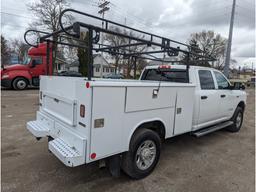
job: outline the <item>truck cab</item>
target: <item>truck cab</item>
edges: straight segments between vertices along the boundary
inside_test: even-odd
[[[48,66],[47,61],[47,52],[46,45],[45,43],[41,43],[36,47],[31,47],[28,51],[27,55],[24,60],[22,64],[18,64],[9,66],[2,68],[1,73],[1,86],[8,88],[12,88],[18,90],[23,90],[27,88],[29,86],[39,86],[39,76],[41,75],[52,74],[52,66]],[[51,63],[52,57],[51,50],[49,53],[49,63]]]
[[[206,67],[196,66],[190,66],[188,76],[189,74],[189,83],[196,85],[194,103],[193,120],[192,127],[192,131],[194,131],[210,126],[223,122],[230,120],[239,106],[243,111],[245,107],[246,98],[246,94],[244,90],[243,92],[244,87],[240,87],[232,86],[227,78],[219,71],[215,69]],[[140,80],[146,80],[174,82],[186,83],[187,80],[186,67],[185,65],[157,65],[155,66],[149,66],[145,68],[141,75]]]

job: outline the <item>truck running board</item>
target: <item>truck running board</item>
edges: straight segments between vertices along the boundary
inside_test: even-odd
[[[229,126],[233,124],[233,121],[229,121],[219,124],[206,128],[193,132],[192,131],[192,135],[197,136],[195,137],[200,137],[213,132],[224,128]]]

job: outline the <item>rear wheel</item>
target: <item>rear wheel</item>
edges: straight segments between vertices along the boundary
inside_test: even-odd
[[[122,168],[124,172],[132,178],[136,179],[140,179],[145,177],[149,175],[154,169],[159,160],[160,154],[161,145],[161,141],[159,135],[155,132],[151,130],[147,129],[139,129],[135,134],[131,140],[130,147],[129,151],[124,154],[122,158]]]
[[[28,82],[25,78],[19,77],[15,79],[14,80],[12,84],[13,88],[17,90],[22,90],[26,89],[28,85]]]
[[[237,108],[231,120],[233,121],[233,125],[230,126],[225,129],[231,132],[238,132],[240,129],[242,125],[243,121],[243,114],[244,112],[242,108],[241,107],[237,107]]]

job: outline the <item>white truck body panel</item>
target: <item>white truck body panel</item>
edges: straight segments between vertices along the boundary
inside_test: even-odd
[[[165,138],[169,138],[174,136],[193,131],[228,120],[231,118],[237,106],[240,101],[246,102],[246,94],[238,90],[218,90],[218,86],[217,81],[214,75],[214,69],[199,67],[191,67],[189,71],[190,83],[182,83],[158,81],[97,79],[90,81],[84,78],[73,77],[47,76],[41,76],[40,83],[40,108],[37,114],[37,121],[32,121],[27,123],[27,128],[34,136],[39,137],[49,136],[53,138],[49,143],[49,148],[66,166],[76,166],[105,158],[117,154],[128,151],[131,138],[136,129],[144,123],[151,122],[159,122],[165,127]],[[198,70],[210,70],[213,75],[215,89],[207,90],[200,89],[200,81],[198,75]],[[85,116],[81,117],[80,110],[82,104],[85,108]],[[150,66],[145,69],[154,69],[158,66]],[[184,66],[174,66],[175,68],[184,69]],[[207,96],[206,100],[201,99],[202,96]],[[221,97],[225,94],[225,98]]]
[[[195,85],[191,84],[173,83],[162,82],[159,88],[159,82],[146,82],[130,80],[112,81],[96,80],[90,82],[90,87],[86,89],[86,79],[74,77],[54,77],[42,76],[40,91],[42,94],[41,104],[37,119],[33,123],[48,128],[36,135],[28,122],[28,128],[36,137],[46,136],[50,136],[55,139],[49,142],[49,149],[64,163],[69,166],[75,166],[93,161],[129,150],[129,143],[133,133],[138,126],[145,122],[158,121],[162,122],[166,128],[166,138],[186,132],[191,131],[192,126],[193,102],[195,89]],[[85,105],[85,118],[80,118],[79,107],[81,104]],[[95,124],[97,120],[104,120],[104,125],[99,127]],[[95,152],[96,156],[93,160],[89,156]],[[153,96],[153,90],[157,90],[157,97]],[[59,150],[57,145],[65,147]],[[65,150],[68,158],[65,158]],[[181,111],[177,113],[178,107]],[[72,154],[74,155],[73,160],[71,159]],[[186,117],[186,121],[182,120]]]

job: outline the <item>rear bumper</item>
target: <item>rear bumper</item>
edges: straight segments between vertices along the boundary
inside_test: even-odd
[[[85,164],[86,150],[86,140],[77,135],[72,132],[66,127],[62,125],[56,121],[41,113],[42,112],[37,112],[37,121],[31,121],[27,123],[27,129],[36,137],[45,137],[50,136],[54,139],[48,143],[49,150],[61,161],[67,166],[72,167],[78,166],[84,164]]]
[[[1,79],[1,85],[2,87],[11,88],[12,86],[12,80],[10,79]]]

